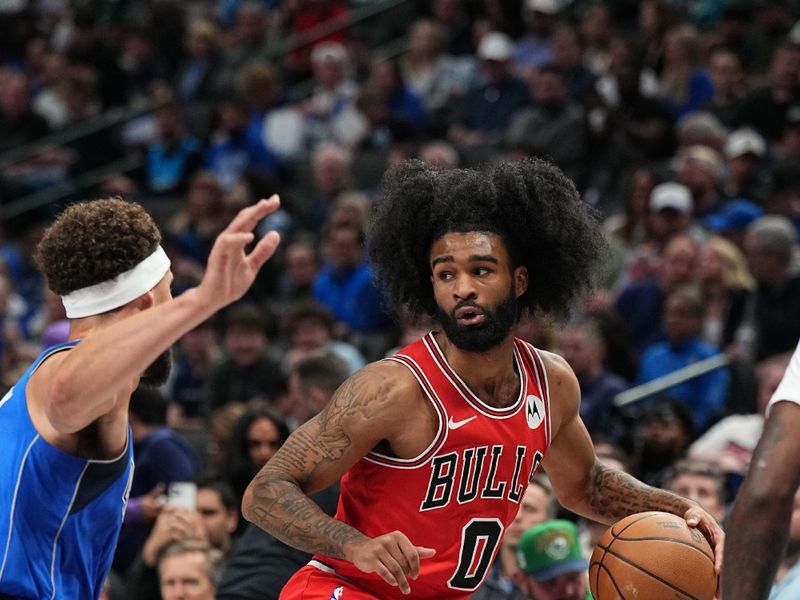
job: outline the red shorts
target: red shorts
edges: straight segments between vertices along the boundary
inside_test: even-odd
[[[310,565],[306,565],[296,572],[282,589],[278,600],[380,600],[375,596],[331,573],[326,572]]]

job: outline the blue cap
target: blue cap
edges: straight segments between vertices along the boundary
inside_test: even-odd
[[[706,227],[711,230],[720,232],[741,231],[747,228],[751,223],[764,215],[762,208],[756,204],[748,200],[742,199],[734,199],[724,204],[720,211],[710,215],[706,218],[705,223]]]

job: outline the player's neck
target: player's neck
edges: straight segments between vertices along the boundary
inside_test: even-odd
[[[483,396],[482,391],[492,393],[493,390],[502,388],[510,381],[517,381],[518,377],[514,369],[513,349],[514,349],[513,335],[509,334],[503,342],[485,352],[468,352],[459,348],[448,339],[442,331],[438,340],[443,352],[450,366],[470,387],[478,396]]]

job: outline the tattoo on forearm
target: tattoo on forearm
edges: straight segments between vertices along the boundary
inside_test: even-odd
[[[673,513],[682,516],[690,506],[689,501],[669,492],[648,486],[626,473],[607,467],[596,461],[594,470],[592,492],[590,499],[590,506],[595,513],[605,521],[613,521],[634,513],[655,510]]]
[[[334,399],[316,418],[311,426],[296,431],[252,482],[253,501],[249,516],[253,522],[287,544],[308,552],[315,552],[343,559],[343,547],[346,542],[364,534],[342,522],[329,517],[311,500],[301,490],[319,470],[341,459],[353,443],[343,424],[344,419],[367,419],[384,398],[375,393],[375,385],[356,375],[348,380],[338,391]],[[301,475],[294,479],[287,477],[288,473]]]

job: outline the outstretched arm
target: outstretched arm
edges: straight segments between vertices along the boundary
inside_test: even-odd
[[[549,355],[550,359],[548,367],[548,376],[550,383],[551,405],[557,407],[558,414],[554,414],[553,439],[542,465],[548,475],[560,503],[570,510],[599,522],[610,524],[628,515],[645,511],[660,511],[672,513],[685,518],[690,526],[697,526],[714,546],[717,571],[721,568],[724,534],[714,519],[695,502],[670,492],[652,487],[621,471],[607,467],[597,460],[591,439],[579,415],[579,385],[569,366],[560,358]]]
[[[399,531],[371,539],[352,527],[325,514],[307,495],[329,486],[382,440],[390,440],[407,426],[408,409],[402,405],[408,390],[394,375],[405,367],[377,363],[363,368],[346,381],[320,413],[293,433],[249,485],[244,495],[242,507],[244,517],[289,545],[307,552],[318,553],[352,562],[362,571],[375,572],[390,584],[399,586],[404,593],[411,591],[405,575],[417,576],[419,568],[419,559],[433,555],[432,550],[415,546]]]
[[[98,327],[80,344],[69,352],[54,356],[29,380],[29,397],[43,406],[49,422],[56,431],[67,434],[78,432],[113,409],[118,395],[135,387],[138,378],[155,359],[185,333],[214,314],[217,310],[241,297],[251,285],[260,268],[274,253],[279,241],[278,234],[270,233],[246,256],[243,248],[255,238],[252,231],[260,220],[278,207],[277,196],[242,210],[216,240],[210,255],[205,276],[199,286],[174,299],[140,311],[105,327]]]
[[[722,590],[724,600],[759,600],[767,598],[787,543],[794,496],[800,482],[800,406],[792,402],[778,402],[772,409],[761,438],[752,458],[749,472],[738,494],[729,520],[726,556],[722,576]]]

